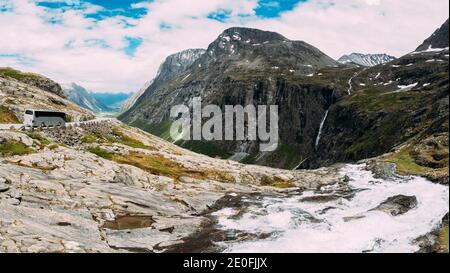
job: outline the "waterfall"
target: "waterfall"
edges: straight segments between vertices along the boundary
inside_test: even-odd
[[[310,159],[308,157],[304,159],[292,170],[294,171],[298,169],[305,161],[306,163],[306,160]]]
[[[320,139],[323,128],[324,125],[328,115],[329,111],[328,109],[325,113],[324,117],[320,125],[318,134],[316,139],[315,146],[317,147],[319,144]]]
[[[348,95],[351,95],[352,89],[353,91],[352,82],[353,78],[355,78],[359,73],[357,72],[349,79],[348,83],[349,87],[347,93],[348,91]]]

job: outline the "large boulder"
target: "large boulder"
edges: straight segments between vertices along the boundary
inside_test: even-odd
[[[373,209],[373,210],[377,210],[385,212],[393,216],[396,216],[401,215],[406,213],[417,206],[418,202],[416,197],[414,196],[397,195],[397,196],[390,197],[380,204],[380,205]]]

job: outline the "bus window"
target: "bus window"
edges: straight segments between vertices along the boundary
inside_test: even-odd
[[[33,115],[33,111],[29,110],[26,110],[25,114],[29,115]]]
[[[58,117],[64,119],[66,115],[65,114],[65,113],[60,112],[42,111],[35,111],[35,115],[37,118],[42,117]]]

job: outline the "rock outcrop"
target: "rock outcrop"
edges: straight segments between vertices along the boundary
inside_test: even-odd
[[[38,131],[28,135],[22,132],[4,131],[0,137],[4,142],[13,141],[29,146],[29,150],[19,155],[13,150],[9,156],[0,156],[0,252],[165,252],[170,246],[182,243],[184,239],[199,231],[208,219],[201,216],[202,211],[212,207],[217,200],[230,193],[272,192],[283,191],[285,187],[313,189],[325,184],[333,184],[341,177],[334,168],[317,171],[294,172],[255,166],[246,166],[235,162],[214,159],[185,150],[139,130],[110,121],[102,124],[84,125],[70,130]],[[81,142],[64,142],[65,136],[72,134],[75,129]],[[263,185],[262,181],[274,181]]]
[[[64,97],[60,85],[53,82],[45,78],[40,79],[35,75],[36,79],[27,77],[22,78],[14,74],[2,74],[0,68],[0,123],[18,123],[23,121],[23,116],[26,109],[45,109],[65,112],[70,117],[71,121],[78,121],[92,119],[94,118],[94,114],[88,110],[82,108]],[[10,117],[5,119],[1,116],[6,114]]]
[[[379,210],[387,213],[393,216],[396,216],[401,215],[406,213],[410,210],[416,207],[418,203],[417,198],[414,196],[410,196],[398,195],[389,198],[374,209],[375,210]]]

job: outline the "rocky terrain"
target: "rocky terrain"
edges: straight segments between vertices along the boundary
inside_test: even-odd
[[[448,39],[446,48],[435,48],[425,51],[415,51],[391,62],[360,71],[352,80],[352,91],[350,95],[335,103],[330,107],[327,119],[323,129],[319,148],[314,156],[306,165],[313,167],[321,166],[338,162],[347,162],[377,156],[392,151],[393,155],[388,160],[402,163],[403,174],[424,174],[433,180],[448,184],[448,122],[449,118],[448,91],[449,86],[448,69]],[[435,32],[438,33],[448,25],[448,20],[443,27]]]
[[[448,21],[413,52],[390,62],[370,67],[340,64],[306,42],[291,41],[276,33],[244,28],[232,28],[225,31],[205,50],[189,50],[168,57],[153,80],[120,117],[125,123],[111,119],[98,119],[88,123],[71,123],[68,127],[49,130],[0,130],[0,252],[327,252],[448,252],[448,206],[449,202],[448,173],[448,39],[444,42]],[[194,96],[201,96],[205,102],[219,105],[280,104],[280,146],[276,152],[260,154],[257,142],[175,142],[167,134],[172,121],[168,117],[168,110],[175,104],[189,104]],[[64,111],[75,121],[93,119],[93,114],[66,99],[59,85],[44,77],[8,69],[0,69],[0,123],[18,123],[25,108],[47,108]]]
[[[370,67],[386,63],[395,60],[396,58],[392,56],[385,54],[369,54],[353,53],[351,54],[342,56],[342,57],[338,59],[338,62],[345,64],[353,64],[361,66]]]
[[[425,51],[431,49],[439,49],[446,48],[450,45],[448,44],[449,38],[449,19],[447,19],[447,21],[434,33],[419,46],[416,50],[417,51]]]
[[[184,142],[179,144],[184,147],[213,156],[227,158],[238,152],[245,152],[247,156],[244,162],[290,168],[296,166],[302,159],[302,155],[296,153],[286,154],[285,150],[314,150],[314,143],[322,114],[319,109],[325,110],[334,99],[346,93],[347,80],[337,79],[327,71],[341,65],[309,44],[299,41],[291,41],[276,33],[244,28],[232,28],[225,31],[210,45],[204,54],[190,66],[186,66],[183,72],[161,80],[155,81],[139,99],[133,107],[118,118],[125,122],[141,128],[167,139],[170,126],[169,111],[172,105],[187,104],[196,96],[201,96],[205,104],[215,104],[219,105],[280,104],[280,133],[283,142],[278,152],[269,157],[258,154],[258,142]],[[323,76],[324,82],[317,84],[313,84],[319,74]],[[167,69],[171,63],[167,62],[161,66]],[[342,86],[339,90],[335,91],[334,85]],[[350,78],[353,72],[350,70],[346,73]]]
[[[47,78],[40,75],[25,73],[8,68],[0,68],[0,123],[21,123],[23,120],[23,115],[26,109],[47,109],[67,112],[70,121],[75,121],[86,120],[94,118],[94,114],[88,110],[82,108],[70,101],[64,96],[63,91],[60,85]]]
[[[223,197],[255,192],[281,192],[294,188],[315,188],[321,185],[333,184],[343,179],[335,168],[312,171],[286,171],[257,166],[247,166],[236,162],[214,159],[185,150],[146,133],[113,121],[106,121],[101,123],[59,130],[27,132],[0,131],[0,252],[162,252],[175,245],[202,229],[211,220],[201,215]]]
[[[176,141],[180,146],[215,157],[236,159],[243,163],[263,165],[288,169],[315,168],[341,162],[352,162],[371,157],[379,156],[403,147],[390,161],[403,160],[405,152],[409,173],[424,174],[436,181],[448,182],[448,147],[442,139],[448,139],[448,21],[421,45],[416,51],[389,62],[370,67],[364,67],[338,63],[314,47],[303,42],[291,41],[276,33],[242,28],[231,28],[222,33],[195,62],[171,78],[151,84],[133,107],[118,117],[124,122],[143,129],[170,141],[169,131],[172,120],[168,117],[171,106],[178,104],[190,105],[193,97],[201,96],[204,104],[229,105],[279,105],[279,124],[280,144],[275,152],[260,154],[257,141]],[[170,68],[170,62],[163,65]]]

